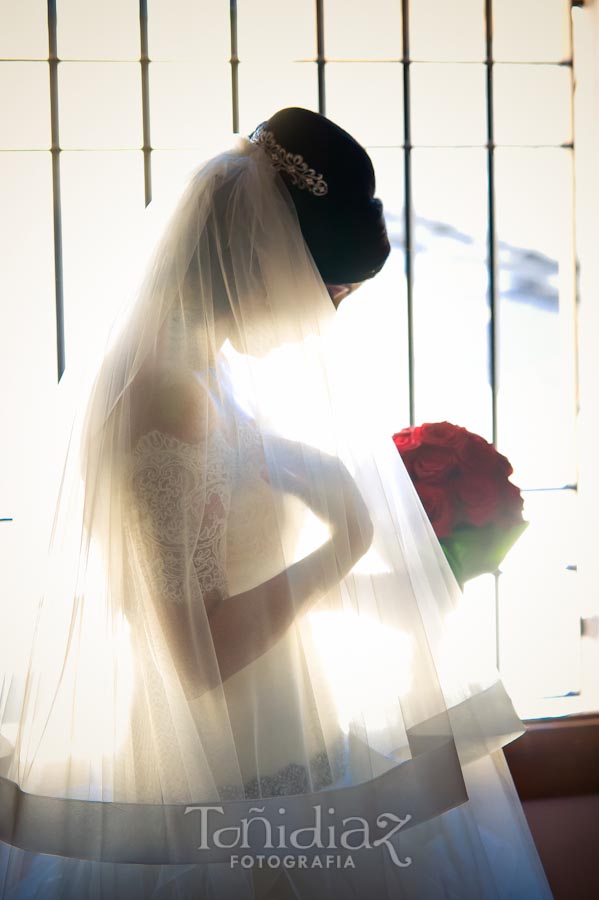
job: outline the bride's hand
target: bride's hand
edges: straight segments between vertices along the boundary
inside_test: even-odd
[[[321,519],[330,526],[333,539],[339,548],[346,544],[353,562],[360,558],[370,547],[373,537],[373,525],[365,503],[352,476],[340,459],[303,444],[278,438],[275,445],[275,466],[272,478],[281,489],[298,497]]]

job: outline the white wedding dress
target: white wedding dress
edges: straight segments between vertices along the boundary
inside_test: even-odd
[[[282,897],[297,897],[303,900],[365,900],[370,897],[415,900],[545,900],[552,898],[501,748],[477,759],[461,760],[468,800],[411,828],[400,827],[386,845],[357,856],[354,869],[324,862],[268,869],[262,877],[277,882]],[[200,491],[207,499],[193,560],[207,594],[224,595],[243,591],[249,570],[261,582],[281,568],[280,548],[272,538],[280,533],[272,527],[273,506],[269,486],[260,475],[265,463],[259,434],[249,417],[240,413],[235,417],[239,427],[234,444],[215,430],[201,454],[197,446],[156,430],[144,434],[137,444],[129,462],[128,478],[142,504],[132,540],[143,544],[143,558],[151,568],[150,577],[174,604],[180,598],[179,566],[166,571],[158,561],[169,557],[149,550],[144,523],[160,522],[159,541],[176,544],[176,531],[183,515],[194,513],[194,501]],[[288,651],[287,642],[297,640],[293,630],[254,663],[252,679],[244,668],[225,683],[227,704],[244,778],[244,794],[259,806],[260,797],[312,794],[317,801],[344,784],[352,761],[351,734],[339,742],[339,756],[333,760],[315,740],[311,747],[306,740],[306,709],[300,709],[294,684],[281,678],[280,661]],[[2,900],[75,900],[80,897],[149,898],[233,898],[251,896],[249,871],[221,864],[165,866],[102,863],[36,854],[0,845],[0,871],[6,872]],[[178,802],[186,788],[176,777],[170,784],[161,779],[160,790],[166,802]],[[153,798],[151,770],[143,765],[137,771],[138,796]],[[131,714],[138,747],[146,746],[153,723]],[[196,712],[208,726],[212,712],[209,693],[196,701]],[[218,788],[220,799],[237,795],[235,785],[227,785],[227,770],[224,764]],[[402,816],[411,812],[389,794],[389,809]],[[166,732],[160,731],[159,754],[173,752]],[[402,783],[399,798],[425,786]],[[103,795],[104,801],[119,801],[117,776],[115,796]],[[250,695],[259,683],[263,691],[259,699]],[[155,709],[162,693],[157,692],[149,707]],[[218,735],[215,729],[215,753],[218,749]],[[359,806],[351,815],[361,816]]]
[[[275,851],[252,830],[251,851],[291,860],[262,874],[274,884],[268,900],[551,900],[551,894],[501,748],[524,731],[496,671],[475,657],[472,637],[455,618],[460,592],[381,416],[376,379],[359,331],[336,338],[334,309],[306,247],[284,186],[261,149],[244,139],[193,175],[121,333],[101,360],[88,409],[69,448],[55,544],[31,660],[24,645],[12,706],[0,706],[0,900],[258,900],[251,870],[230,863],[231,847],[211,839],[199,853],[198,807],[218,806],[224,829],[261,812],[283,834]],[[207,615],[223,599],[239,597],[285,572],[294,619],[258,657],[222,680]],[[203,440],[188,442],[155,427],[132,441],[136,375],[165,361],[172,367],[200,372],[219,413]],[[348,478],[369,511],[374,533],[370,549],[349,567],[341,541],[333,561],[315,509],[328,506],[322,520],[348,523],[356,506],[345,492]],[[177,654],[157,616],[189,617],[193,668],[211,687],[190,697],[185,691]],[[278,440],[298,449],[310,498],[284,491]],[[230,377],[214,367],[223,303],[239,327]],[[289,832],[315,826],[316,806],[324,819],[321,847],[290,846]],[[312,574],[321,594],[303,590]]]

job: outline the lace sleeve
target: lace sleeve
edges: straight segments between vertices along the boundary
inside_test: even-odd
[[[210,462],[209,442],[189,443],[156,429],[142,435],[131,454],[128,484],[131,492],[133,545],[152,592],[173,603],[198,602],[217,588],[221,593],[225,586],[224,565],[224,535],[227,511],[226,494],[226,479],[215,477],[214,464]]]

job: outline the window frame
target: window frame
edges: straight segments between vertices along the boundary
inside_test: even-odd
[[[599,64],[573,46],[575,88],[574,146],[576,251],[579,263],[579,315],[577,338],[579,361],[578,373],[580,393],[579,425],[580,451],[578,489],[581,521],[592,521],[592,515],[599,507],[599,476],[595,472],[592,457],[593,409],[599,409],[599,366],[599,315],[587,299],[599,294],[599,273],[593,239],[599,228],[599,189],[591,161],[599,158],[599,130],[593,119],[599,104],[598,88]],[[65,366],[62,255],[62,229],[60,195],[60,143],[58,109],[58,68],[56,0],[48,0],[49,74],[51,125],[51,152],[54,201],[53,209],[57,351],[59,378]],[[599,657],[599,633],[599,607],[592,599],[593,586],[599,584],[599,557],[590,544],[582,550],[577,577],[580,593],[584,594],[586,633],[580,630],[583,656],[583,692],[577,696],[560,698],[561,715],[575,717],[590,705],[599,710],[599,659],[596,665],[593,658]],[[411,219],[410,130],[409,103],[410,97],[408,0],[395,0],[403,9],[402,21],[404,56],[400,61],[404,74],[405,155],[406,271],[409,333],[410,409],[412,420],[414,405],[412,375],[414,368],[412,333],[412,309],[413,223]],[[149,108],[148,1],[139,0],[141,95],[143,126],[144,185],[146,202],[151,198],[151,142]],[[317,29],[315,65],[317,70],[319,109],[326,114],[326,49],[323,0],[315,0]],[[238,54],[236,3],[231,0],[231,43],[232,115],[233,131],[239,131]],[[586,30],[599,34],[599,0],[571,0],[573,15],[584,18]],[[480,0],[485,5],[487,28],[487,63],[492,59],[491,0]],[[492,281],[495,272],[493,238],[490,234],[489,271]],[[489,153],[492,159],[493,132],[491,115],[488,125]],[[487,64],[488,92],[492,99],[491,65]],[[552,721],[545,717],[524,719],[528,723]],[[489,203],[493,203],[493,191],[489,189]],[[491,224],[494,213],[489,210]]]

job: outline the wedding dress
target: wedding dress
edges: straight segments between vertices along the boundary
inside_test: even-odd
[[[1,900],[122,898],[257,899],[252,867],[263,867],[276,897],[402,900],[550,900],[551,894],[501,749],[524,731],[494,667],[479,660],[460,609],[460,592],[388,433],[368,381],[368,353],[349,317],[341,327],[304,241],[283,183],[261,147],[241,137],[234,147],[195,171],[152,258],[147,277],[85,382],[68,381],[66,389],[90,397],[71,430],[59,491],[43,599],[30,654],[24,645],[20,671],[7,671],[0,715],[0,894]],[[212,623],[227,603],[240,644],[246,631],[260,651],[225,670]],[[182,437],[170,423],[174,385],[191,392],[199,426]],[[169,400],[159,426],[139,428],[144,402],[165,392]],[[292,616],[281,625],[269,589],[284,576]],[[261,627],[231,603],[266,609]]]

